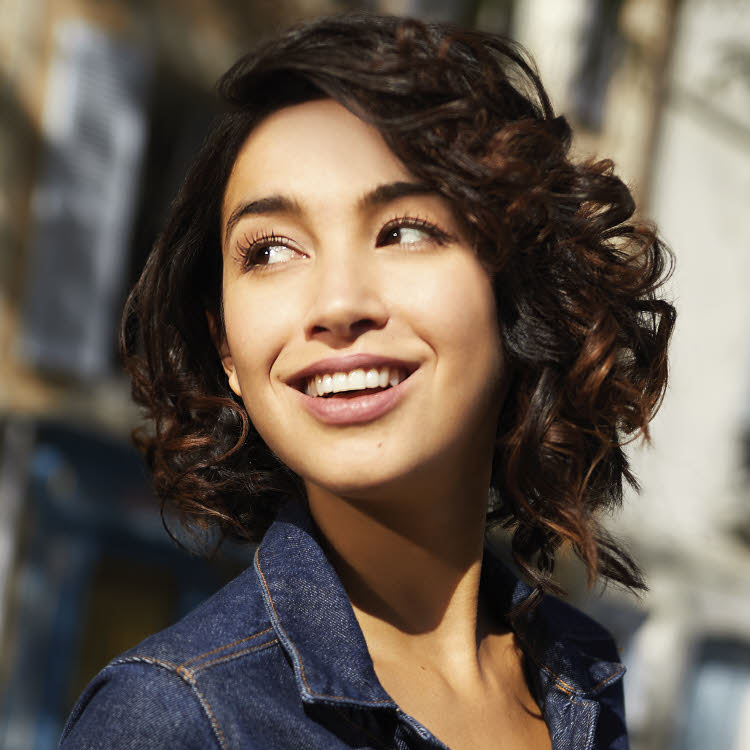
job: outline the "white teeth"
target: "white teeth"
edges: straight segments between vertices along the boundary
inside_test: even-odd
[[[366,388],[366,375],[364,369],[357,369],[348,374],[348,390],[362,390]]]
[[[378,388],[385,388],[397,385],[404,379],[404,372],[396,368],[383,367],[381,368],[371,368],[366,371],[362,368],[358,368],[349,372],[338,372],[331,374],[321,374],[311,377],[307,382],[305,389],[306,394],[313,397],[333,393]]]
[[[317,375],[309,382],[314,383],[313,389],[316,391],[312,395],[322,396],[333,391],[333,380],[331,375]]]

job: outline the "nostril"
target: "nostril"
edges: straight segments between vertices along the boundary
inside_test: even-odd
[[[353,322],[337,321],[328,321],[327,324],[320,323],[312,326],[311,331],[312,335],[323,334],[329,332],[344,337],[353,339],[369,331],[379,329],[384,325],[371,318],[362,318]]]
[[[352,331],[358,335],[370,330],[376,329],[380,326],[374,320],[370,319],[363,319],[358,321],[357,321],[351,325]]]

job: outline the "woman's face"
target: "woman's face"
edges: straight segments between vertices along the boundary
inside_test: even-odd
[[[219,347],[231,389],[242,398],[254,426],[273,451],[308,484],[351,496],[415,481],[441,481],[490,463],[502,391],[503,358],[490,279],[464,237],[447,201],[420,185],[386,145],[378,131],[332,100],[317,100],[279,110],[263,121],[248,137],[233,168],[223,200],[223,297],[226,337]]]

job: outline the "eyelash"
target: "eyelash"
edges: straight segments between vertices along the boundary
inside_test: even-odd
[[[290,238],[265,231],[261,231],[249,238],[246,234],[243,239],[237,246],[236,250],[244,270],[256,270],[271,264],[263,264],[255,262],[264,250],[274,246],[283,246],[296,250]]]
[[[296,251],[291,238],[265,231],[261,231],[250,237],[245,235],[243,239],[237,246],[236,250],[244,270],[257,270],[274,264],[264,264],[255,262],[264,250],[274,246],[284,246]],[[405,228],[423,231],[439,245],[443,245],[451,241],[451,236],[432,222],[419,217],[403,215],[389,220],[379,231],[376,238],[376,247],[387,246],[385,240],[390,233],[397,229]]]
[[[413,216],[402,215],[388,221],[378,233],[376,241],[376,245],[380,246],[381,239],[396,229],[403,228],[416,229],[426,232],[436,242],[441,245],[445,244],[451,240],[450,236],[435,224],[425,219]]]

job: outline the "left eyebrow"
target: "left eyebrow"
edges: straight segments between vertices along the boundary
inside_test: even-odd
[[[358,209],[365,210],[379,207],[401,198],[417,195],[437,195],[436,191],[431,187],[423,183],[403,181],[399,181],[391,183],[383,184],[362,196],[358,202]]]
[[[277,213],[296,215],[301,214],[301,209],[297,202],[283,196],[274,195],[269,197],[259,199],[241,204],[234,209],[228,219],[224,232],[224,244],[228,241],[231,231],[244,216],[253,215],[265,215]]]

